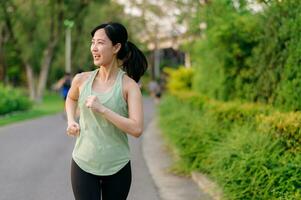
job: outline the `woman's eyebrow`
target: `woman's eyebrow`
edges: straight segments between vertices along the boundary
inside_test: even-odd
[[[93,38],[92,41],[101,41],[105,42],[105,40],[103,39],[98,38],[98,39]]]

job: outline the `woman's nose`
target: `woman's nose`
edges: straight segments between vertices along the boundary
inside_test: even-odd
[[[97,51],[96,45],[92,45],[92,49],[91,47],[92,51]]]
[[[94,44],[92,44],[91,47],[91,51],[95,52],[96,50],[97,52],[97,46]]]

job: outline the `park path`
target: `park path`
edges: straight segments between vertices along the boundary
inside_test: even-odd
[[[66,123],[61,113],[55,115],[49,116],[1,127],[0,128],[0,200],[14,200],[18,199],[27,200],[73,200],[70,179],[70,170],[71,154],[75,140],[65,134]],[[132,166],[133,180],[131,189],[128,200],[159,200],[156,188],[149,173],[142,154],[141,143],[143,137],[135,138],[129,136],[132,156]],[[149,98],[144,99],[145,119],[145,128],[154,116],[154,105]]]

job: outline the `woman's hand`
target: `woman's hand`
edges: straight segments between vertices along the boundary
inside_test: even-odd
[[[87,98],[85,103],[86,107],[92,109],[94,111],[98,112],[102,114],[104,113],[106,108],[103,106],[95,95],[89,95],[91,96],[87,96],[89,97]]]
[[[80,127],[78,123],[74,121],[69,123],[68,121],[68,125],[67,130],[66,129],[68,135],[71,136],[79,136],[80,132]]]

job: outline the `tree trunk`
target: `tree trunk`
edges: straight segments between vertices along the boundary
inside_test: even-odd
[[[191,61],[189,52],[186,52],[185,55],[185,67],[187,68],[191,68]]]
[[[26,62],[25,65],[26,73],[27,77],[28,91],[29,89],[30,98],[31,100],[35,100],[36,95],[35,90],[35,86],[34,75],[32,67],[30,64],[31,63]]]
[[[51,29],[50,35],[46,49],[44,49],[43,54],[42,60],[41,61],[41,65],[38,84],[37,91],[37,95],[35,99],[38,102],[42,101],[43,96],[46,86],[49,71],[53,56],[54,56],[54,50],[59,40],[60,34],[62,30],[63,22],[63,7],[62,0],[58,0],[57,2],[51,5],[54,6],[56,3],[58,7],[59,7],[57,13],[55,12],[54,7],[51,7],[51,9],[50,9],[53,14],[50,20],[50,31]]]
[[[48,75],[53,55],[54,55],[54,50],[58,40],[58,38],[53,41],[49,41],[48,47],[44,50],[40,74],[39,77],[39,79],[37,91],[36,101],[41,101],[43,97],[43,96],[46,86]]]
[[[2,27],[0,27],[0,79],[4,84],[5,82],[5,75],[6,73],[5,70],[6,72],[5,68],[6,70],[4,59],[4,40]]]

